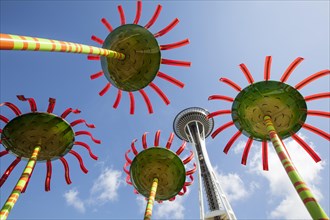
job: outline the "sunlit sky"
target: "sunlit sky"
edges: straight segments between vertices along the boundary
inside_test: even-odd
[[[263,80],[263,68],[266,55],[272,55],[271,79],[278,80],[291,62],[299,56],[306,58],[292,74],[287,83],[293,86],[313,73],[329,68],[330,53],[329,36],[329,1],[143,1],[142,14],[139,24],[143,26],[148,22],[158,4],[163,6],[159,18],[149,30],[154,34],[166,26],[176,17],[181,22],[167,34],[157,39],[160,45],[176,42],[189,37],[190,44],[184,47],[162,52],[162,58],[192,61],[190,68],[161,65],[161,71],[185,83],[185,87],[181,89],[159,78],[154,81],[163,90],[172,103],[167,107],[152,89],[146,88],[155,112],[149,115],[141,95],[135,92],[136,108],[135,115],[129,115],[129,97],[125,92],[117,110],[112,108],[118,91],[113,87],[101,98],[98,93],[108,81],[103,77],[92,81],[88,76],[101,70],[100,61],[88,61],[86,55],[59,53],[20,51],[0,51],[1,89],[1,102],[9,101],[17,105],[24,112],[30,111],[28,103],[17,100],[16,95],[23,94],[27,97],[35,97],[39,111],[46,111],[49,96],[57,99],[54,113],[60,115],[67,107],[78,108],[82,111],[80,115],[68,115],[68,121],[84,118],[87,122],[95,124],[95,130],[80,125],[74,130],[87,130],[93,133],[94,137],[103,141],[99,146],[92,142],[89,137],[80,136],[76,139],[88,143],[99,158],[96,162],[90,158],[86,150],[78,146],[72,148],[80,153],[89,172],[85,175],[80,169],[78,161],[70,154],[64,156],[69,162],[72,185],[66,185],[63,167],[60,161],[53,161],[53,173],[50,192],[44,192],[46,164],[38,162],[26,192],[20,197],[8,219],[142,219],[146,203],[142,196],[133,193],[133,187],[126,184],[126,176],[122,168],[125,162],[124,154],[133,139],[138,138],[137,149],[142,150],[141,135],[148,130],[148,142],[151,146],[155,132],[161,130],[160,142],[164,147],[172,130],[173,119],[182,109],[193,106],[204,107],[211,112],[222,109],[231,109],[230,103],[221,101],[207,101],[209,95],[220,94],[235,97],[236,91],[219,81],[220,76],[229,78],[244,88],[248,83],[237,65],[244,62],[257,82]],[[206,141],[210,159],[238,219],[305,219],[309,216],[284,171],[270,144],[269,149],[269,172],[261,171],[261,144],[254,141],[246,167],[240,164],[242,154],[247,138],[241,135],[227,155],[222,152],[225,145],[237,129],[232,126],[213,139],[209,137]],[[104,39],[109,32],[100,21],[104,16],[114,28],[121,24],[116,5],[122,4],[128,24],[135,19],[136,1],[30,1],[0,0],[0,33],[5,33],[61,40],[98,46],[90,37],[94,35]],[[285,141],[289,152],[303,179],[307,182],[327,214],[330,214],[329,185],[329,142],[323,138],[302,128],[298,133],[323,159],[316,165],[305,151],[290,138]],[[153,219],[199,219],[198,185],[196,180],[184,197],[178,196],[174,202],[155,203]],[[3,205],[23,170],[26,163],[22,160],[13,171],[1,189],[1,205]],[[303,96],[329,91],[330,87],[329,76],[314,81],[300,91]],[[306,122],[330,133],[329,119],[309,115]],[[330,111],[329,98],[308,102],[308,109]],[[1,175],[15,158],[11,154],[1,157]],[[229,115],[215,117],[215,129],[232,119]],[[1,113],[11,119],[15,115],[6,107],[0,107]],[[175,137],[172,147],[175,151],[181,144],[181,140]]]

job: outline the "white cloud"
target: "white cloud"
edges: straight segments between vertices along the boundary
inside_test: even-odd
[[[248,197],[254,192],[255,188],[258,188],[258,184],[255,182],[251,182],[248,186],[248,188],[246,185],[237,173],[230,173],[226,175],[227,174],[218,173],[217,168],[216,166],[215,168],[215,173],[222,188],[226,195],[226,196],[230,203],[237,201],[240,201],[247,198]]]
[[[122,183],[123,182],[121,178],[122,172],[118,171],[119,170],[114,170],[110,168],[105,168],[97,179],[94,183],[91,189],[91,198],[95,198],[92,200],[97,200],[97,203],[104,203],[109,201],[113,201],[117,199],[118,195],[117,191]]]
[[[310,219],[310,215],[308,213],[306,209],[303,205],[298,205],[298,204],[302,203],[296,194],[292,193],[288,194],[290,195],[285,196],[285,197],[275,209],[271,211],[270,216],[271,218],[278,219],[284,219],[282,218],[289,219]]]
[[[121,177],[122,173],[120,171],[116,170],[107,167],[102,169],[101,173],[94,183],[90,190],[90,196],[86,199],[82,199],[78,197],[79,191],[76,189],[72,189],[64,193],[65,200],[69,206],[73,206],[77,210],[82,213],[86,212],[85,211],[85,207],[87,206],[90,208],[97,206],[102,205],[107,202],[116,200],[118,196],[118,191],[120,186],[122,185],[123,181]]]
[[[137,203],[139,208],[139,211],[141,214],[144,213],[146,208],[147,202],[145,198],[146,197],[141,196],[143,195],[138,195],[136,198]]]
[[[246,143],[247,142],[241,141],[240,140],[236,146],[235,146],[233,150],[235,154],[241,154],[243,151],[245,147]]]
[[[68,205],[71,206],[72,206],[80,212],[83,213],[85,213],[85,207],[84,203],[78,196],[79,193],[78,190],[74,189],[68,190],[70,191],[65,192],[64,196]]]
[[[310,216],[295,190],[280,161],[270,142],[269,145],[269,171],[262,171],[261,150],[253,153],[249,166],[249,172],[265,177],[268,180],[270,192],[270,196],[281,200],[274,209],[269,212],[270,213],[269,217],[277,219],[310,219]],[[314,195],[318,200],[322,200],[322,195],[317,187],[321,180],[320,173],[324,167],[325,162],[315,163],[304,149],[293,140],[288,141],[284,141],[286,147],[295,166],[303,179],[312,191]],[[261,149],[261,147],[253,146],[252,149]],[[313,149],[313,143],[308,143],[312,147]],[[300,133],[299,136],[305,139]]]
[[[183,198],[182,196],[176,196],[176,199],[173,201],[165,201],[157,206],[154,213],[155,218],[162,219],[184,219],[184,211],[185,209],[183,204],[184,202],[184,197],[186,197],[187,195],[186,193]]]

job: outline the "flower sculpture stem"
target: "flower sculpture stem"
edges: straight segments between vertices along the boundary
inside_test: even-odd
[[[21,50],[36,51],[59,52],[77,53],[84,54],[88,54],[105,56],[109,58],[114,58],[120,60],[125,59],[125,55],[121,53],[115,51],[76,43],[60,41],[56,40],[24,36],[5,34],[0,34],[0,41],[1,43],[0,50]]]
[[[287,153],[283,144],[276,131],[272,121],[269,116],[265,116],[264,119],[270,138],[283,166],[298,194],[313,219],[329,219],[329,218],[317,201],[312,193],[303,180],[300,176],[293,163]]]
[[[158,185],[158,178],[154,178],[153,181],[151,189],[149,199],[148,197],[148,202],[146,208],[144,219],[145,220],[149,220],[151,219],[153,206],[155,199],[156,194]]]
[[[0,219],[3,220],[7,219],[7,217],[11,210],[12,209],[21,193],[24,189],[28,182],[31,175],[36,164],[38,155],[40,150],[40,146],[36,146],[38,147],[35,147],[31,157],[28,162],[20,178],[6,202],[2,208],[0,214]]]

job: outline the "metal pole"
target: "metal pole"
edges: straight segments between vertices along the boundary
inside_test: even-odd
[[[7,219],[8,216],[11,210],[15,204],[17,202],[18,198],[25,187],[30,177],[34,167],[35,167],[37,161],[37,157],[41,148],[39,147],[41,146],[36,146],[38,147],[35,147],[31,157],[28,162],[21,176],[13,190],[0,212],[0,219],[3,220]]]
[[[300,176],[293,163],[286,152],[281,140],[277,134],[274,126],[270,117],[271,116],[264,116],[264,122],[265,122],[270,139],[285,170],[290,179],[290,180],[309,213],[313,219],[329,219],[329,218],[317,201],[311,191],[303,180]]]
[[[147,204],[145,213],[144,218],[144,220],[150,220],[152,215],[152,211],[155,198],[158,185],[158,178],[154,178],[153,181],[152,186],[150,191],[150,195],[148,199],[148,203]]]
[[[38,38],[26,36],[13,35],[0,33],[0,50],[21,50],[36,51],[59,52],[78,53],[83,54],[98,55],[116,59],[121,60],[125,60],[125,55],[121,53],[114,51],[82,44],[75,43],[55,40],[50,39]]]

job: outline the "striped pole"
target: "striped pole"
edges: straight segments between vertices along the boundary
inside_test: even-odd
[[[114,58],[120,60],[125,60],[125,55],[121,53],[114,51],[96,47],[75,43],[48,39],[32,37],[15,35],[7,34],[0,33],[0,50],[22,50],[37,51],[58,52],[62,52],[75,53],[95,55],[106,56],[110,58]]]
[[[153,181],[151,189],[150,194],[147,205],[144,217],[144,220],[150,220],[152,215],[152,211],[155,198],[158,184],[158,178],[154,178]]]
[[[38,153],[39,155],[40,147],[38,146],[36,147],[35,147],[31,157],[28,162],[20,178],[6,202],[2,208],[0,212],[0,220],[6,220],[11,210],[17,201],[17,200],[24,188],[27,183],[36,164]]]
[[[291,181],[303,203],[313,219],[322,220],[329,220],[329,218],[317,201],[311,191],[303,180],[300,176],[293,163],[287,153],[280,139],[277,134],[274,126],[270,117],[265,115],[264,120],[267,127],[271,141],[284,168]]]

